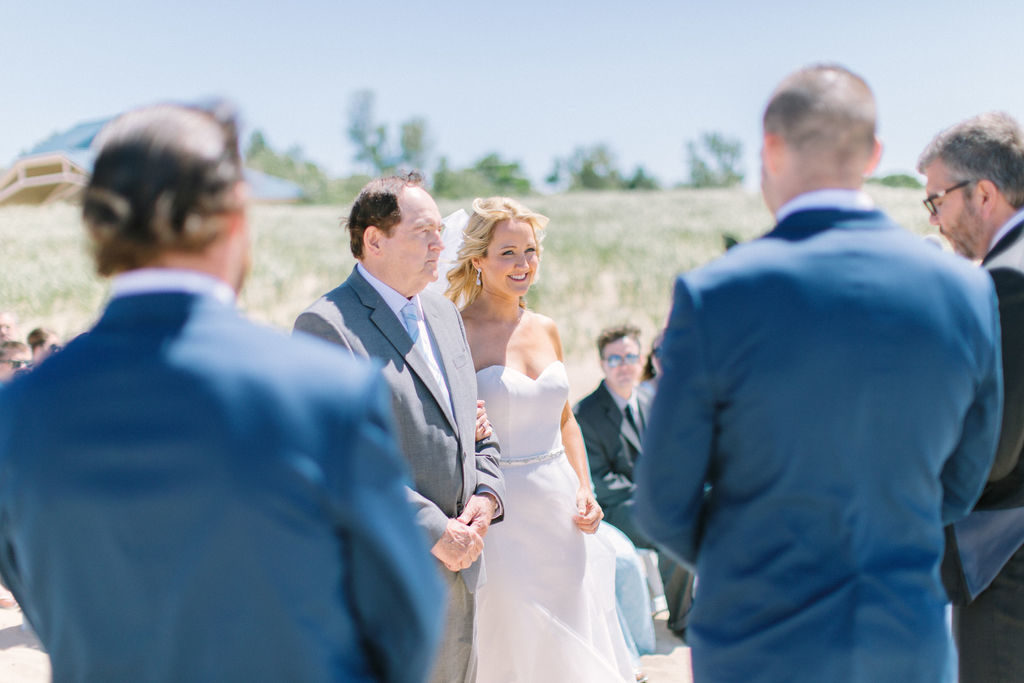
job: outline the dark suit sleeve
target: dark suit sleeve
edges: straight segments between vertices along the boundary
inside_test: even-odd
[[[576,406],[575,412],[582,434],[598,502],[605,507],[617,505],[633,498],[635,484],[628,475],[617,470],[614,463],[627,461],[622,441],[611,428],[603,430],[598,422],[602,416],[596,414],[601,408],[592,404],[588,406],[581,403]]]
[[[699,301],[690,291],[683,277],[676,282],[673,308],[662,346],[664,373],[651,412],[643,445],[643,457],[639,458],[634,471],[637,488],[634,500],[637,520],[649,538],[675,558],[691,566],[696,565],[700,547],[705,484],[713,449],[713,427],[715,416],[715,400],[711,375],[699,318]]]
[[[406,498],[408,477],[392,431],[389,395],[384,380],[375,380],[364,401],[365,408],[356,424],[340,425],[334,442],[352,444],[350,456],[331,459],[327,468],[330,490],[337,492],[334,502],[338,532],[346,541],[347,564],[351,569],[346,588],[364,643],[380,681],[408,683],[419,682],[430,669],[435,651],[440,639],[444,609],[444,597],[435,562],[429,553],[423,531],[415,524],[413,512]]]
[[[996,482],[1006,477],[1017,468],[1024,442],[1024,274],[1011,269],[995,269],[990,272],[999,303],[1004,391],[1004,407],[999,442],[989,481]]]
[[[1003,391],[999,340],[1000,336],[998,310],[994,294],[990,288],[991,305],[987,318],[990,322],[976,351],[979,372],[974,399],[965,416],[960,440],[954,452],[946,462],[941,473],[941,481],[943,488],[942,518],[944,524],[950,524],[967,515],[980,495],[990,472],[998,438],[998,431],[1002,415]]]

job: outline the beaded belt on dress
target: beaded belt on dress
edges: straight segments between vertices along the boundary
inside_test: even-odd
[[[546,453],[518,458],[510,458],[502,457],[499,464],[502,467],[520,466],[544,462],[556,459],[563,455],[566,452],[563,446]]]

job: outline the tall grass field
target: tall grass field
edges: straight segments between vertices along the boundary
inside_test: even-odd
[[[745,242],[766,232],[774,222],[758,194],[741,189],[680,191],[576,193],[525,198],[525,204],[551,218],[544,241],[540,277],[529,297],[530,308],[553,318],[560,328],[574,400],[588,393],[601,377],[593,341],[603,326],[631,321],[643,330],[645,351],[653,334],[667,316],[674,277],[722,255],[725,234]],[[19,316],[22,335],[38,325],[52,328],[66,339],[88,328],[103,307],[109,284],[94,274],[77,205],[64,204],[42,207],[0,207],[0,310],[12,310]],[[348,206],[255,205],[249,212],[254,243],[253,268],[239,305],[253,319],[287,332],[295,318],[308,304],[346,278],[354,265],[341,219],[348,214]],[[869,186],[868,191],[879,206],[905,227],[919,234],[934,233],[921,202],[923,191]],[[471,200],[440,202],[443,216],[459,208],[470,208]]]

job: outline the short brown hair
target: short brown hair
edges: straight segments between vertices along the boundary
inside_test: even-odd
[[[630,338],[640,345],[640,331],[638,327],[630,324],[624,324],[606,328],[601,331],[597,339],[597,348],[600,356],[603,357],[603,349],[609,344],[623,338]]]
[[[833,64],[821,64],[803,68],[784,79],[771,96],[763,116],[764,131],[781,137],[789,147],[800,153],[810,153],[827,164],[842,167],[866,155],[870,157],[874,150],[876,129],[876,107],[873,93],[865,80],[842,66]]]
[[[350,236],[350,249],[355,259],[363,259],[363,236],[367,226],[375,226],[387,235],[391,235],[391,229],[401,221],[402,217],[398,202],[400,194],[408,187],[422,187],[422,176],[415,172],[404,174],[373,179],[363,187],[352,206],[346,226]]]
[[[92,239],[97,269],[102,276],[146,266],[165,250],[200,252],[220,235],[223,223],[206,219],[243,208],[241,195],[235,189],[244,178],[232,110],[223,105],[207,110],[177,105],[157,105],[125,113],[103,129],[97,143],[100,148],[83,200],[83,218]]]

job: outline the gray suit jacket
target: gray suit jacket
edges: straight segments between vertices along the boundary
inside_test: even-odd
[[[443,535],[448,519],[459,516],[469,498],[483,485],[491,488],[501,500],[504,495],[504,482],[498,466],[499,452],[496,440],[474,441],[477,393],[475,372],[461,317],[453,304],[442,296],[428,290],[419,294],[427,324],[442,361],[442,370],[447,378],[454,411],[442,395],[426,362],[415,348],[405,328],[380,295],[355,268],[344,283],[315,302],[297,318],[294,328],[342,346],[355,355],[379,360],[390,387],[400,446],[411,468],[413,485],[408,494],[416,511],[417,523],[424,528],[433,544]],[[461,573],[470,592],[474,590],[480,579],[480,561]]]

